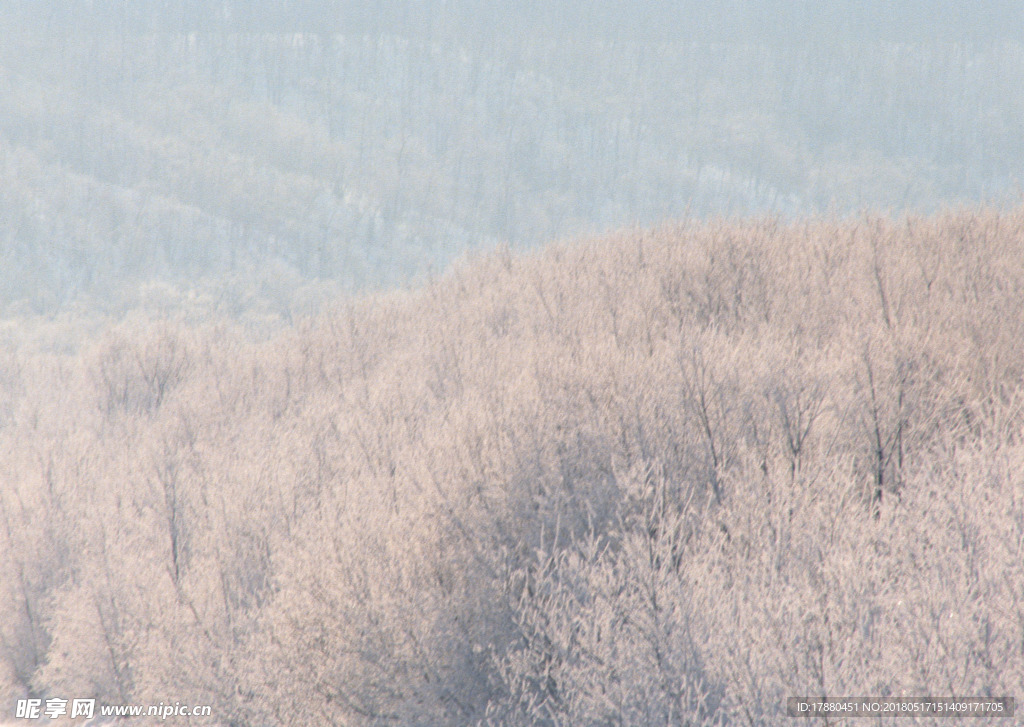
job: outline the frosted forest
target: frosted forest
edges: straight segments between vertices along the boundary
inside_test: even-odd
[[[23,705],[91,697],[99,705],[207,705],[209,717],[39,717],[46,724],[365,725],[788,725],[788,697],[1024,697],[1024,7],[1011,2],[783,0],[499,3],[492,0],[186,0],[9,0],[0,7],[0,724],[26,724]],[[919,713],[864,724],[946,724],[951,717]],[[989,716],[971,724],[1011,725],[1019,717]],[[801,722],[835,726],[842,718],[825,714]]]

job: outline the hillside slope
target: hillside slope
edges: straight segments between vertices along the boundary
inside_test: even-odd
[[[103,703],[208,703],[222,724],[779,724],[789,695],[1024,695],[1024,418],[1024,213],[966,209],[928,218],[680,224],[547,248],[530,256],[499,253],[471,261],[423,289],[351,299],[325,314],[255,342],[231,324],[125,323],[71,355],[4,349],[0,401],[0,695],[94,696]]]
[[[444,267],[460,254],[507,242],[515,250],[556,239],[690,215],[774,213],[790,217],[867,208],[927,211],[958,203],[1011,205],[1021,189],[1024,160],[1024,24],[1017,3],[954,0],[793,2],[789,0],[605,1],[582,13],[575,1],[499,3],[488,0],[297,0],[203,1],[9,0],[0,4],[0,296],[0,318],[63,312],[80,305],[115,316],[144,305],[155,281],[163,298],[182,305],[191,291],[215,298],[209,308],[240,314],[256,302],[287,318],[289,299],[301,293],[313,305],[335,289],[351,292],[401,285]]]

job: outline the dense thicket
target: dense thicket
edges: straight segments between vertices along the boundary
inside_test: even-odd
[[[830,222],[686,223],[552,248],[530,256],[496,253],[461,267],[421,290],[361,298],[256,342],[228,323],[196,327],[168,320],[122,324],[71,354],[4,348],[0,399],[0,695],[97,696],[102,702],[209,703],[223,724],[780,724],[787,695],[1019,695],[1024,693],[1024,349],[1024,213],[963,210],[934,217]]]

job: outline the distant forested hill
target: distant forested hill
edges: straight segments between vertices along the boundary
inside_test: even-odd
[[[771,211],[787,215],[827,210],[932,209],[952,201],[1002,202],[1017,195],[1024,155],[1024,48],[1017,4],[887,3],[577,3],[498,2],[130,2],[5,2],[0,11],[0,307],[5,316],[55,312],[77,306],[119,311],[160,298],[161,305],[184,306],[188,293],[225,313],[259,306],[276,315],[335,290],[392,285],[440,268],[462,251],[507,242],[514,246],[668,218]]]

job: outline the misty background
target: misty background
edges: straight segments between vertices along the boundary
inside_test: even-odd
[[[1017,2],[864,1],[562,2],[261,0],[247,1],[6,0],[0,7],[0,318],[87,312],[118,315],[135,308],[291,318],[335,293],[405,284],[438,272],[462,253],[503,244],[518,248],[671,218],[746,215],[856,214],[862,211],[929,211],[960,203],[1018,204],[1024,157],[1024,10]]]

